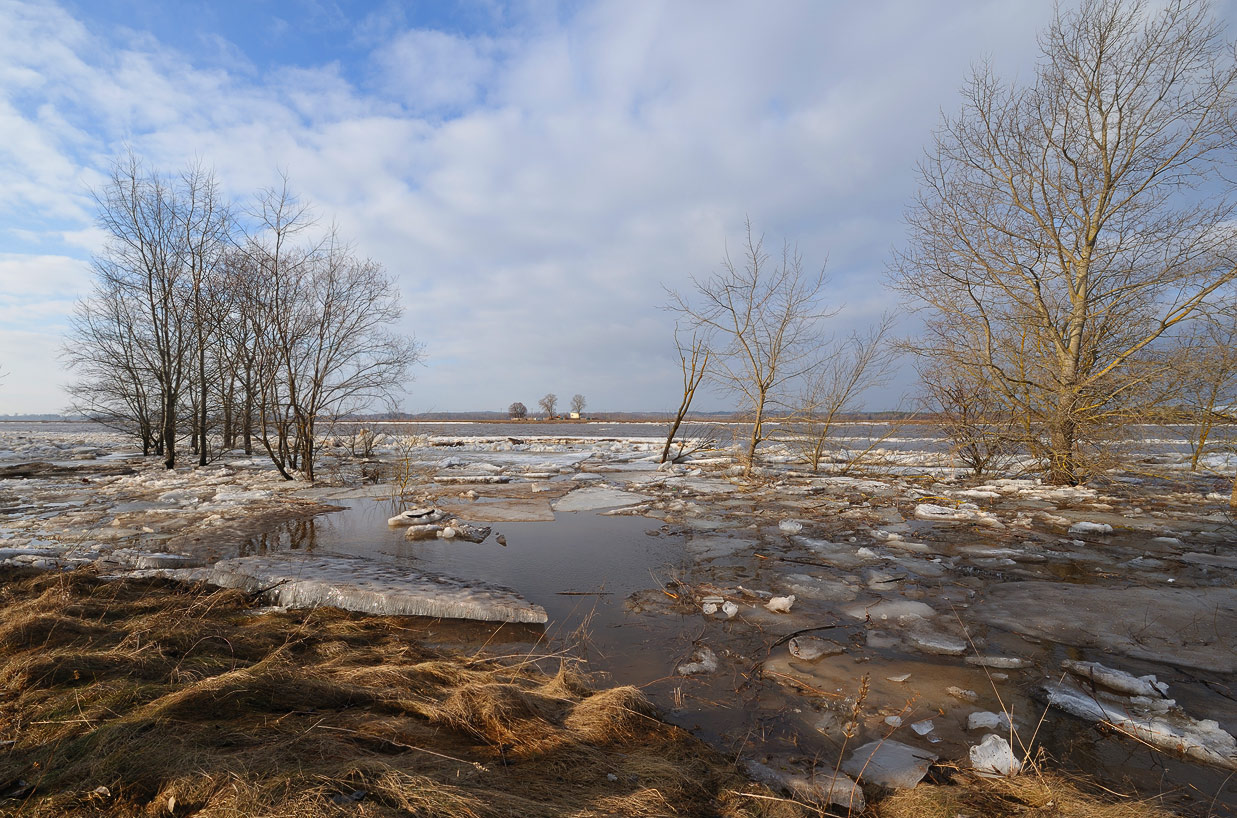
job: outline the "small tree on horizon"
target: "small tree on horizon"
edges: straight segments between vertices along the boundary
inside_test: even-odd
[[[571,400],[571,412],[582,415],[586,405],[586,399],[584,395],[576,393]]]
[[[522,402],[517,401],[512,403],[508,409],[508,414],[511,419],[523,419],[527,417],[528,409]]]
[[[558,399],[554,393],[548,393],[539,401],[539,405],[544,411],[548,419],[554,417]]]

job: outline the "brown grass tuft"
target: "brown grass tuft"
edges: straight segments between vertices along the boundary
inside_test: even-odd
[[[955,818],[959,815],[973,815],[988,818],[1171,818],[1172,813],[1146,801],[1131,798],[1121,799],[1111,795],[1090,793],[1062,774],[1044,772],[1011,778],[982,778],[971,775],[960,775],[952,785],[922,785],[912,790],[900,790],[878,803],[875,810],[878,818]]]

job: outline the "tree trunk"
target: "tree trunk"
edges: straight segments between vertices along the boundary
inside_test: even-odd
[[[200,404],[198,417],[199,449],[198,466],[206,466],[208,461],[207,420],[207,409],[208,385],[206,377],[205,345],[199,328],[198,350],[199,354],[198,358],[200,387]]]
[[[235,381],[229,377],[227,388],[221,391],[222,429],[222,446],[228,450],[234,448],[235,440],[235,432],[233,418],[235,391]]]
[[[683,420],[683,413],[679,413],[673,422],[666,440],[661,457],[659,462],[663,463],[667,462],[672,444],[675,436]]]
[[[253,455],[253,450],[252,440],[253,436],[253,413],[254,411],[252,393],[247,387],[244,402],[244,415],[242,419],[242,434],[244,451],[246,455]]]
[[[755,451],[761,439],[764,403],[763,397],[756,405],[756,414],[753,422],[751,439],[750,439],[746,455],[746,462],[744,468],[744,476],[750,475],[754,464]]]
[[[166,469],[174,469],[176,456],[175,449],[176,423],[176,401],[169,391],[165,391],[163,399],[162,437],[162,446],[164,458],[164,465]]]
[[[1048,471],[1047,476],[1049,485],[1077,485],[1079,481],[1079,467],[1076,450],[1077,434],[1076,422],[1070,416],[1066,415],[1051,420],[1049,424]]]

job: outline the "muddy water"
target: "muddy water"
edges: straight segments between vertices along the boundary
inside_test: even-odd
[[[1065,658],[1107,663],[1136,674],[1157,673],[1187,712],[1237,727],[1237,700],[1228,677],[1024,637],[976,621],[967,611],[989,589],[1010,580],[1096,583],[1117,563],[1147,554],[1146,541],[1109,537],[1102,552],[1085,550],[1067,557],[1045,548],[1000,552],[1012,544],[1008,535],[916,521],[907,524],[908,535],[929,544],[937,562],[917,554],[884,561],[878,568],[847,561],[855,546],[831,551],[767,530],[695,531],[642,517],[608,516],[593,512],[558,512],[554,521],[494,523],[509,543],[408,542],[385,522],[396,510],[389,501],[355,500],[344,510],[291,524],[248,543],[246,552],[297,550],[349,555],[507,586],[544,607],[551,618],[546,631],[502,629],[501,641],[521,643],[522,649],[548,652],[567,644],[613,684],[637,684],[677,723],[736,756],[805,766],[835,763],[849,748],[883,735],[933,749],[944,759],[963,757],[982,734],[966,731],[966,715],[974,710],[1011,710],[1024,742],[1032,737],[1060,765],[1093,775],[1115,786],[1167,797],[1170,804],[1197,814],[1237,815],[1237,785],[1226,772],[1179,761],[1040,705],[1029,690]],[[871,605],[890,595],[868,592],[868,587],[897,584],[899,598],[922,600],[973,631],[985,654],[1024,657],[1032,663],[1028,669],[993,671],[967,665],[964,656],[938,656],[908,649],[895,628],[845,613],[853,605]],[[733,621],[704,616],[688,598],[710,588],[784,591],[805,585],[826,591],[801,596],[790,616],[770,614],[755,597]],[[844,646],[846,653],[810,666],[789,656],[784,637],[803,629]],[[719,657],[717,672],[685,676],[675,670],[705,644]],[[479,644],[494,638],[495,626],[444,627],[443,642]],[[1195,582],[1219,581],[1184,566],[1176,573]],[[924,736],[910,734],[908,727],[931,720],[933,729]],[[944,690],[974,691],[974,700],[962,701]],[[476,504],[471,521],[485,522],[484,502]],[[856,738],[844,740],[844,724],[854,718]]]
[[[402,528],[388,527],[386,520],[401,510],[386,499],[345,502],[345,510],[288,523],[247,543],[241,555],[289,550],[364,557],[423,571],[508,587],[545,609],[551,621],[540,638],[547,645],[569,643],[582,652],[594,670],[613,674],[616,682],[640,684],[672,673],[665,652],[666,640],[683,629],[682,617],[640,617],[629,612],[627,601],[632,594],[654,588],[682,571],[686,556],[681,537],[666,536],[661,524],[641,517],[607,516],[592,512],[560,512],[554,521],[492,523],[508,544],[501,547],[493,535],[481,544],[440,540],[408,542]],[[481,502],[469,521],[489,524]]]

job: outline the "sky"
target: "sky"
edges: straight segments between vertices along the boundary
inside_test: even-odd
[[[402,331],[415,336],[426,352],[400,403],[404,412],[502,410],[515,400],[533,407],[543,394],[586,395],[589,411],[662,411],[677,407],[681,385],[666,289],[689,290],[692,276],[707,278],[742,239],[746,219],[772,248],[790,241],[810,268],[825,267],[835,336],[863,330],[899,302],[883,285],[889,254],[904,238],[903,213],[916,188],[915,165],[972,66],[985,59],[1009,80],[1031,76],[1037,55],[1036,35],[1053,13],[1048,0],[838,0],[614,2],[361,2],[357,0],[0,0],[0,372],[0,414],[62,411],[72,375],[60,365],[69,315],[91,286],[90,256],[104,245],[92,197],[116,157],[131,149],[148,167],[172,173],[198,160],[213,170],[227,195],[242,204],[281,177],[363,255],[381,263],[398,282],[405,310]],[[906,373],[871,398],[871,408],[893,408],[913,385]],[[708,395],[700,408],[730,408],[723,395]],[[1215,4],[1216,16],[1233,21],[1233,2]]]

